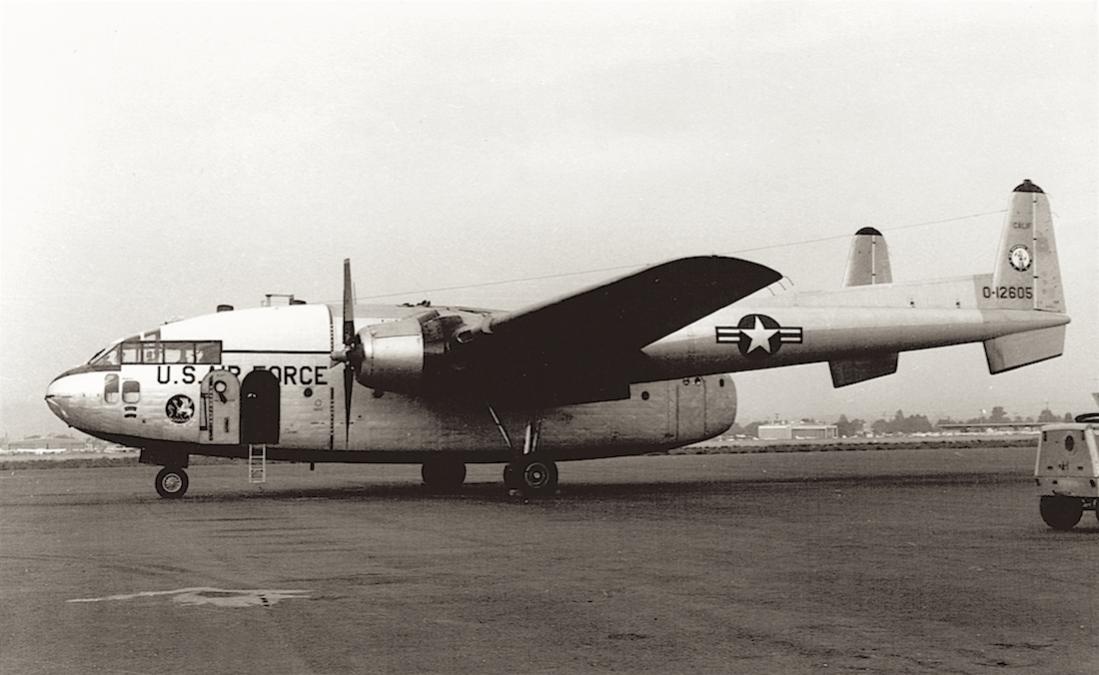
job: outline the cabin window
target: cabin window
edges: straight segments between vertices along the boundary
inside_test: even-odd
[[[109,374],[105,376],[104,393],[104,401],[109,404],[117,403],[119,400],[119,376],[116,374]]]
[[[122,398],[124,403],[138,403],[140,400],[140,382],[133,380],[127,380],[122,383]]]

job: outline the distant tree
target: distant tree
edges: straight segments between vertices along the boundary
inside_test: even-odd
[[[988,420],[991,423],[1002,423],[1010,421],[1010,419],[1002,406],[995,406],[992,411]]]
[[[902,431],[905,433],[926,433],[935,430],[925,415],[914,415],[904,419]]]
[[[862,419],[849,420],[845,415],[841,415],[836,423],[838,435],[842,437],[852,437],[862,432],[865,423]]]
[[[1048,423],[1057,422],[1059,418],[1048,408],[1042,410],[1037,419],[1037,423]]]
[[[1063,418],[1063,422],[1070,423],[1074,421],[1074,417],[1071,412],[1066,412]]]
[[[883,435],[889,432],[890,423],[883,419],[878,419],[871,424],[871,431],[876,435]]]

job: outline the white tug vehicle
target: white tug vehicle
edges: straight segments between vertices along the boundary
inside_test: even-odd
[[[1035,480],[1039,497],[1039,506],[1042,519],[1050,527],[1057,530],[1070,530],[1079,522],[1084,511],[1092,511],[1099,517],[1099,446],[1096,439],[1099,428],[1099,411],[1076,416],[1074,423],[1057,423],[1043,426],[1035,464]]]

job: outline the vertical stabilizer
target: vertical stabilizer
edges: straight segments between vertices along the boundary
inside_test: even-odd
[[[851,243],[844,284],[846,286],[856,286],[891,283],[892,279],[887,246],[881,232],[871,227],[864,227],[856,232]]]
[[[1010,206],[1003,228],[993,276],[993,286],[990,291],[993,306],[1008,309],[1032,309],[1057,312],[1065,312],[1062,284],[1048,198],[1040,187],[1025,179],[1013,192]]]

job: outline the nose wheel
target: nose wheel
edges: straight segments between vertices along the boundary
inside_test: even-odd
[[[167,499],[177,499],[183,497],[187,490],[189,485],[189,479],[187,473],[182,468],[164,467],[157,474],[155,480],[155,488],[160,497]]]

